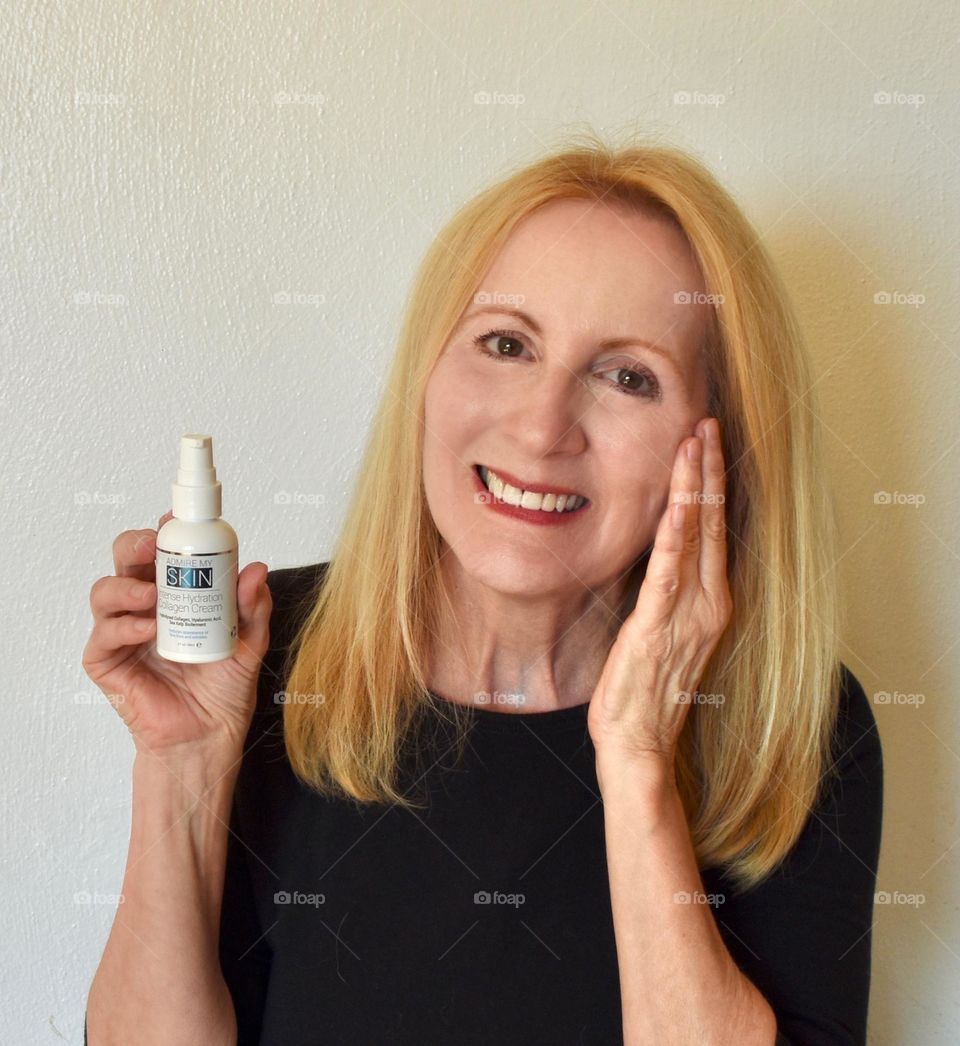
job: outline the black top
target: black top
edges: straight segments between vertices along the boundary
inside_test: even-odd
[[[556,711],[526,714],[472,706],[470,739],[458,764],[452,727],[444,723],[414,746],[420,766],[406,760],[402,783],[415,783],[414,797],[430,804],[411,813],[399,807],[323,799],[302,785],[290,769],[283,746],[280,660],[327,564],[270,571],[268,580],[274,600],[270,647],[261,670],[257,711],[251,726],[234,798],[221,923],[220,960],[237,1012],[240,1046],[393,1046],[572,1044],[614,1046],[623,1042],[617,959],[606,863],[603,813],[585,704]],[[721,934],[736,963],[767,999],[778,1017],[778,1045],[865,1043],[870,974],[872,910],[881,830],[882,752],[873,712],[861,686],[845,666],[835,750],[840,772],[782,866],[755,889],[738,897],[718,869],[702,870],[705,893],[724,896],[712,907]]]

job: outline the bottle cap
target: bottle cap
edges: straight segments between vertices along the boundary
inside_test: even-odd
[[[174,517],[190,521],[197,521],[219,518],[222,510],[221,485],[217,480],[213,461],[211,436],[199,434],[184,434],[180,440],[179,463],[176,480],[172,486],[172,509]]]

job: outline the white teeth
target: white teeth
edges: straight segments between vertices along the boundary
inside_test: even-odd
[[[479,470],[483,482],[496,498],[510,505],[533,510],[552,512],[574,511],[585,503],[586,499],[577,495],[560,495],[552,493],[544,494],[524,491],[505,483],[490,469],[480,465]]]

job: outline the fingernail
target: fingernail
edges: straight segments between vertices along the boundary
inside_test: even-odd
[[[683,501],[678,501],[673,505],[671,521],[674,528],[679,529],[682,527],[684,518],[685,505]]]
[[[696,462],[700,459],[701,447],[699,439],[694,439],[687,444],[687,453],[688,459],[692,462]]]

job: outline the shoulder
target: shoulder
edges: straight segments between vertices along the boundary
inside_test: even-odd
[[[326,561],[305,565],[269,570],[266,578],[273,602],[270,625],[271,635],[271,647],[275,645],[275,639],[283,637],[289,641],[291,628],[296,629],[314,601],[330,564]]]
[[[853,862],[848,874],[854,876],[858,873],[875,875],[879,858],[883,813],[883,753],[877,722],[870,699],[857,678],[846,665],[841,664],[841,680],[830,762],[822,776],[819,800],[807,826],[807,832],[817,839],[817,848],[824,844],[825,852],[841,850]]]
[[[286,662],[299,629],[315,602],[329,565],[329,560],[305,565],[268,570],[266,581],[271,593],[272,605],[269,627],[270,636],[267,650],[263,659],[258,685],[257,713],[277,712],[281,706],[276,695],[284,689]]]
[[[845,664],[841,664],[841,683],[838,700],[837,718],[833,738],[833,762],[836,770],[844,776],[858,776],[873,781],[877,787],[882,787],[883,754],[878,726],[871,702],[858,679]]]

